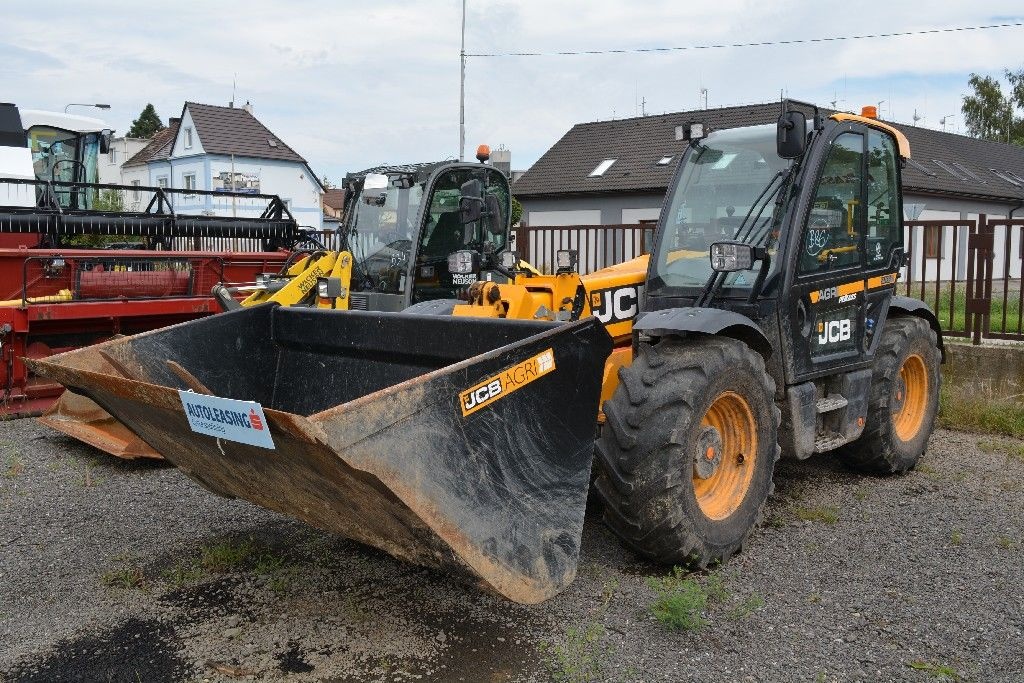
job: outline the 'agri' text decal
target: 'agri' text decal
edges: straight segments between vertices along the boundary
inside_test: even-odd
[[[552,348],[519,363],[487,379],[460,393],[459,400],[463,417],[468,416],[533,381],[555,370],[555,362]]]

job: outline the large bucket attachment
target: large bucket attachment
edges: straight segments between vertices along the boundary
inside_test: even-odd
[[[590,472],[602,371],[612,341],[595,318],[567,324],[257,306],[30,362],[34,370],[91,399],[200,484],[217,494],[245,499],[379,548],[406,561],[463,572],[516,602],[535,603],[559,593],[575,576]],[[259,404],[231,404],[215,397]]]

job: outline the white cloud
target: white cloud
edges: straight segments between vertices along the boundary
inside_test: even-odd
[[[310,161],[315,170],[334,178],[372,164],[445,158],[458,153],[459,0],[410,3],[397,0],[335,3],[250,0],[243,8],[194,1],[160,6],[147,16],[138,2],[106,2],[102,8],[65,1],[43,13],[26,6],[7,10],[0,50],[5,97],[26,106],[60,109],[69,101],[111,102],[108,120],[123,132],[148,100],[165,118],[177,114],[185,100],[226,104],[237,72],[237,101],[253,101],[259,118]],[[884,99],[897,120],[909,120],[915,109],[933,126],[942,115],[957,114],[969,72],[994,73],[1023,66],[1018,48],[1024,28],[923,36],[782,46],[594,56],[470,58],[467,67],[467,157],[480,141],[512,148],[514,167],[526,167],[577,122],[638,114],[643,99],[648,113],[694,108],[703,84],[711,106],[774,100],[783,88],[792,96],[824,103],[838,98],[849,109]],[[714,3],[642,2],[468,0],[467,52],[584,50],[735,43],[891,32],[1006,22],[1021,14],[1019,1],[899,3],[864,0],[853,13],[846,2],[720,0]]]

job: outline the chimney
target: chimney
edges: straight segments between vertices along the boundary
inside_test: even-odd
[[[168,127],[172,128],[181,123],[181,117],[170,117],[168,121]]]
[[[253,114],[253,107],[249,101],[247,100],[246,104],[241,108],[251,115]]]

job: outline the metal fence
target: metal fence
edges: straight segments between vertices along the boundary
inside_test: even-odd
[[[542,272],[548,273],[552,272],[556,251],[566,249],[577,250],[579,257],[578,267],[581,274],[586,274],[648,253],[656,225],[652,223],[635,224],[559,226],[520,226],[515,229],[515,248],[525,259]]]
[[[905,222],[905,242],[909,255],[908,264],[901,269],[898,292],[924,300],[936,313],[946,335],[970,338],[975,345],[986,339],[1024,340],[1024,286],[1024,219],[989,218],[983,214],[976,219],[952,220],[921,220]],[[625,225],[527,226],[516,228],[516,250],[528,261],[544,272],[551,272],[555,252],[560,249],[578,250],[580,274],[585,274],[648,253],[653,240],[654,224]]]

